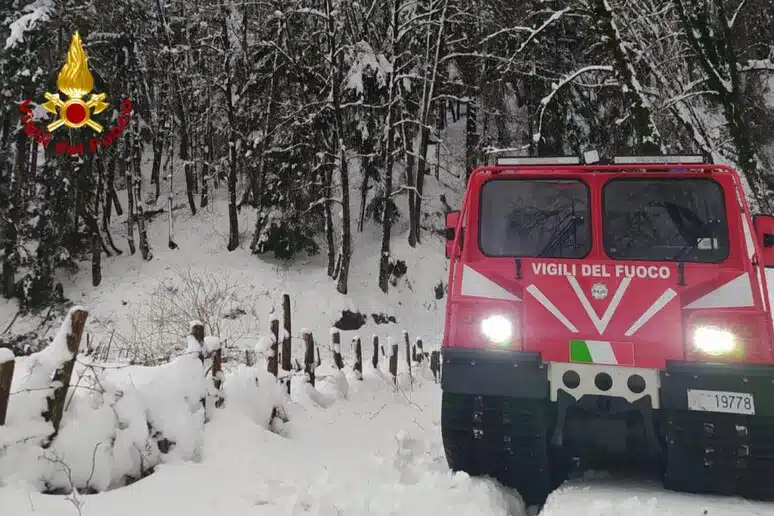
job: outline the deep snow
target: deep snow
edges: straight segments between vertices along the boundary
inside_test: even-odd
[[[34,493],[17,483],[0,488],[3,513],[18,516],[157,516],[172,514],[235,516],[285,515],[336,516],[387,515],[416,516],[521,516],[527,513],[517,495],[491,481],[448,472],[440,443],[439,424],[440,399],[438,386],[424,376],[413,388],[394,389],[373,371],[369,371],[364,382],[351,382],[348,400],[340,400],[326,409],[304,400],[285,404],[290,420],[282,429],[283,436],[269,432],[250,415],[249,382],[232,381],[229,402],[204,428],[200,462],[164,464],[154,474],[130,486],[100,494],[69,498]],[[717,516],[774,515],[774,506],[724,498],[703,497],[666,492],[656,483],[602,479],[575,481],[553,493],[541,515],[629,516],[634,513],[644,516]]]
[[[225,408],[211,411],[212,420],[201,427],[204,415],[180,400],[195,400],[209,388],[196,361],[184,357],[159,369],[108,363],[104,372],[112,393],[104,406],[85,394],[78,394],[65,418],[59,447],[76,474],[90,476],[93,470],[102,487],[113,481],[122,470],[136,468],[137,457],[125,452],[146,437],[139,429],[92,466],[95,435],[112,428],[116,391],[121,387],[133,393],[122,398],[119,413],[127,417],[149,417],[189,446],[156,467],[156,473],[127,487],[98,494],[66,497],[39,494],[40,487],[23,481],[47,464],[34,447],[23,448],[0,471],[0,513],[16,516],[149,516],[185,513],[194,516],[288,515],[292,516],[435,515],[521,516],[526,513],[518,495],[492,481],[451,473],[446,466],[440,435],[440,390],[427,373],[410,385],[403,360],[398,390],[369,367],[371,334],[400,342],[402,329],[424,339],[427,350],[438,346],[444,300],[436,300],[432,288],[447,277],[442,240],[426,231],[423,246],[413,250],[406,244],[404,219],[398,224],[393,241],[393,255],[407,261],[408,273],[387,297],[376,289],[378,227],[357,234],[348,296],[336,295],[333,282],[325,276],[323,257],[301,258],[293,267],[250,255],[247,246],[254,222],[250,209],[240,212],[241,249],[226,253],[226,209],[222,188],[208,207],[192,218],[185,205],[174,213],[176,250],[167,249],[166,213],[159,216],[148,229],[155,259],[144,263],[139,255],[104,258],[103,284],[92,289],[87,267],[73,277],[61,277],[67,296],[91,311],[86,330],[95,345],[109,341],[111,330],[131,334],[130,314],[146,306],[159,284],[174,276],[176,268],[219,274],[240,286],[231,306],[246,310],[235,325],[224,330],[238,345],[252,350],[266,335],[271,309],[279,309],[282,292],[292,295],[294,356],[301,358],[301,330],[308,327],[321,344],[324,363],[317,371],[317,389],[293,380],[293,399],[282,402],[290,421],[270,431],[265,420],[277,390],[267,392],[262,360],[256,369],[228,363]],[[541,515],[628,516],[632,515],[730,516],[774,514],[774,505],[665,492],[657,482],[603,478],[571,481],[551,495]],[[342,334],[342,351],[350,364],[350,340],[357,334],[363,339],[366,374],[363,383],[331,366],[327,331],[344,308],[357,308],[369,317],[364,328]],[[42,397],[30,389],[32,359],[18,359],[8,424],[0,434],[0,445],[14,439],[15,424],[38,414]],[[452,206],[458,205],[460,180],[450,173],[461,168],[462,131],[451,132],[439,182],[428,176],[426,203],[440,211],[438,195],[443,192]],[[0,332],[10,324],[17,310],[14,304],[0,299]],[[40,319],[18,317],[10,332],[36,331]],[[124,217],[113,220],[113,239],[125,250]],[[373,312],[396,316],[397,324],[376,325],[369,316]],[[60,472],[49,477],[54,484],[66,484],[67,476]],[[113,360],[123,344],[116,338],[111,353]],[[439,218],[431,218],[422,224],[439,228]],[[182,174],[175,173],[176,192],[182,185]],[[32,429],[45,436],[45,426]],[[177,340],[185,351],[185,337]],[[76,375],[88,369],[81,364]]]

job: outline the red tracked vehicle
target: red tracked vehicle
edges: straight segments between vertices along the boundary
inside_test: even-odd
[[[442,435],[450,468],[493,477],[518,490],[529,504],[538,504],[578,466],[596,468],[642,461],[660,466],[665,486],[672,490],[772,498],[774,479],[774,355],[772,351],[772,315],[767,285],[774,273],[774,243],[774,216],[751,216],[738,174],[728,166],[712,164],[697,156],[662,156],[654,157],[618,157],[606,163],[582,164],[579,158],[501,158],[496,165],[475,170],[470,177],[461,210],[447,213],[446,252],[450,265],[442,361]]]

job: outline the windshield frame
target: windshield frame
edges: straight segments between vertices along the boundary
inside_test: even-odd
[[[529,259],[568,260],[582,260],[588,258],[593,252],[595,245],[595,233],[593,221],[595,217],[593,192],[589,183],[581,177],[573,176],[569,177],[558,175],[526,175],[520,176],[494,176],[482,181],[478,189],[477,201],[478,205],[476,231],[476,243],[478,252],[488,258]],[[484,190],[490,182],[504,182],[516,181],[539,183],[556,182],[578,183],[584,187],[586,195],[586,206],[588,214],[585,224],[588,237],[588,243],[584,254],[576,257],[520,255],[516,254],[489,254],[482,245],[482,240],[484,219],[483,212],[485,201]]]
[[[600,229],[600,241],[602,250],[607,258],[614,261],[631,262],[686,263],[702,265],[722,264],[731,258],[733,244],[731,235],[732,231],[726,195],[726,190],[721,183],[711,177],[690,175],[685,177],[664,176],[656,177],[611,177],[602,184],[600,190],[599,216],[601,220]],[[721,258],[710,260],[697,260],[686,257],[674,259],[663,258],[657,259],[638,257],[615,257],[610,254],[606,240],[608,219],[606,215],[606,195],[607,187],[611,184],[619,184],[623,182],[675,182],[680,181],[711,183],[719,191],[724,219],[724,233],[722,237],[726,241],[725,252]]]

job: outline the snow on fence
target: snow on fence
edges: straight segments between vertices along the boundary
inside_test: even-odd
[[[289,393],[293,376],[304,376],[311,385],[315,386],[315,371],[322,363],[319,347],[310,330],[302,328],[301,333],[305,348],[303,366],[298,359],[293,360],[291,342],[291,322],[290,298],[288,294],[283,294],[282,309],[283,326],[281,335],[279,319],[273,315],[270,321],[270,333],[267,338],[261,339],[253,354],[247,349],[245,361],[249,365],[253,365],[255,355],[265,355],[267,359],[267,371],[277,377]],[[414,344],[411,344],[408,330],[403,330],[404,356],[409,377],[414,363],[422,367],[423,361],[428,361],[435,381],[439,382],[440,368],[440,351],[425,352],[422,338],[417,338]],[[374,369],[379,369],[380,358],[388,360],[388,373],[397,384],[399,356],[400,357],[399,345],[393,342],[392,338],[388,338],[389,355],[386,354],[384,346],[380,346],[378,335],[372,335],[372,354],[371,363]],[[337,329],[331,327],[329,347],[332,353],[333,364],[337,370],[343,370],[345,366],[341,350],[341,332]],[[358,380],[362,380],[363,366],[363,356],[361,337],[355,337],[352,342],[354,354],[353,369]]]
[[[75,489],[96,492],[127,484],[151,474],[158,463],[195,459],[199,456],[204,425],[212,419],[215,410],[223,406],[229,390],[224,384],[220,341],[215,337],[205,335],[204,323],[191,321],[186,353],[161,366],[154,367],[98,363],[81,351],[80,346],[88,313],[83,307],[71,308],[55,338],[46,348],[27,357],[16,358],[9,350],[0,349],[0,478],[17,478],[37,486],[41,492],[68,493]],[[268,374],[256,368],[234,371],[231,391],[235,404],[246,409],[258,425],[270,428],[275,417],[283,418],[281,391]]]
[[[26,357],[15,357],[11,350],[0,349],[0,478],[15,478],[37,486],[40,491],[50,493],[99,492],[125,485],[151,474],[158,464],[199,458],[204,427],[225,404],[236,408],[267,430],[280,431],[287,418],[283,405],[293,385],[293,398],[306,398],[323,407],[346,394],[351,381],[364,381],[363,343],[358,336],[352,342],[352,363],[348,365],[342,352],[341,332],[333,327],[329,333],[330,358],[321,359],[320,347],[309,329],[300,330],[304,344],[303,363],[291,356],[291,324],[289,295],[283,297],[282,327],[278,318],[270,320],[270,335],[259,340],[253,356],[224,373],[221,341],[205,334],[205,324],[192,320],[185,353],[157,366],[102,362],[102,354],[89,345],[81,348],[88,311],[78,306],[71,308],[53,341],[45,349]],[[440,379],[440,352],[427,352],[421,338],[411,342],[408,331],[402,331],[402,347],[389,336],[385,347],[375,334],[372,339],[371,367],[364,372],[400,386],[415,382],[418,375],[429,368],[436,383]],[[255,363],[259,354],[265,358],[265,365]]]

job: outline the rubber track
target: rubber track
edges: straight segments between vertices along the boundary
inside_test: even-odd
[[[546,402],[514,399],[505,397],[488,397],[454,394],[444,392],[442,400],[442,429],[443,443],[450,468],[455,471],[464,471],[473,476],[487,475],[518,491],[528,505],[542,505],[549,493],[558,485],[553,480],[548,443],[548,433],[551,427]]]
[[[664,430],[667,444],[664,485],[667,489],[696,493],[738,496],[758,500],[774,500],[774,418],[748,417],[743,415],[708,413],[692,411],[677,411],[666,414]]]

